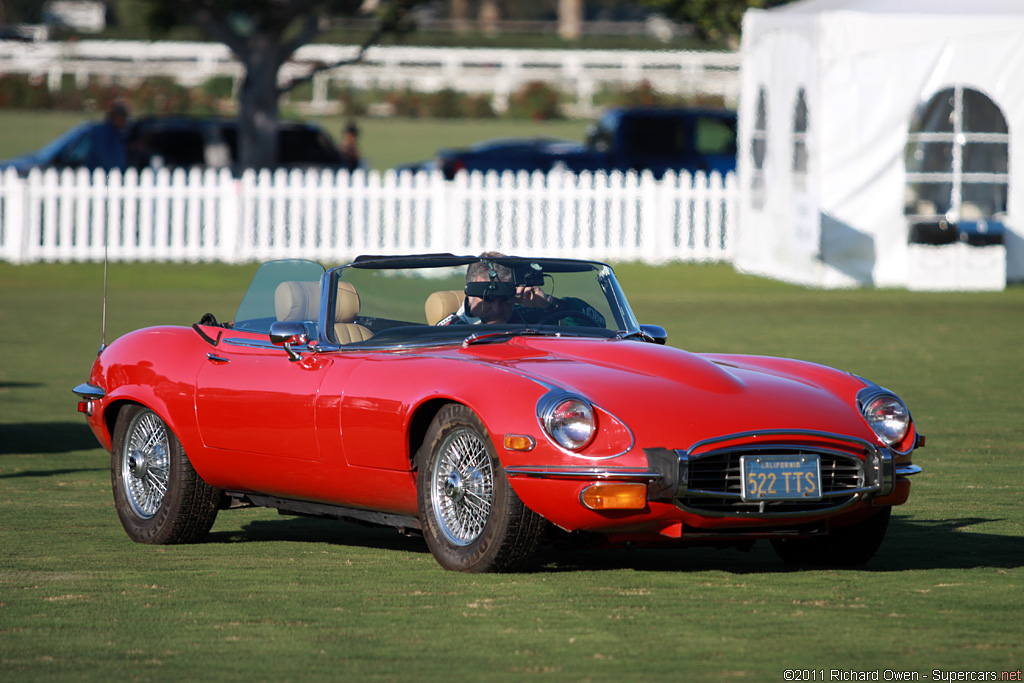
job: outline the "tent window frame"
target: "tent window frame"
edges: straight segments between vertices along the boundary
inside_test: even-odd
[[[751,194],[751,204],[754,209],[760,210],[764,209],[766,191],[765,184],[768,149],[768,139],[767,130],[768,126],[767,89],[765,85],[759,86],[757,104],[754,124],[751,136],[751,145],[750,149],[752,161]]]
[[[795,189],[802,191],[807,190],[807,178],[809,170],[809,162],[807,142],[808,132],[808,122],[809,114],[805,87],[798,88],[794,110],[793,123],[793,148],[792,169],[793,184]]]
[[[958,84],[938,92],[920,106],[911,121],[904,157],[906,189],[905,215],[913,221],[939,219],[952,224],[1005,215],[1009,188],[1009,132],[1005,116],[997,104],[982,92]],[[971,153],[980,151],[984,145],[997,145],[987,157],[1005,168],[980,172],[965,167],[965,159],[970,160]],[[969,130],[965,124],[971,114],[987,113],[995,131]],[[987,205],[965,199],[965,188],[969,195],[987,192],[991,200]],[[934,116],[945,113],[948,108],[949,116]]]

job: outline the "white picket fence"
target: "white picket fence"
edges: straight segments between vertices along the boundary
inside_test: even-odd
[[[336,264],[361,254],[464,253],[498,250],[525,256],[566,256],[612,261],[730,261],[730,239],[735,233],[736,176],[671,174],[657,180],[649,174],[491,173],[462,174],[448,182],[438,173],[358,172],[310,170],[248,171],[236,178],[228,170],[114,172],[48,169],[20,177],[11,169],[0,174],[0,260],[14,263],[100,261],[106,252],[110,260],[238,263],[299,256]]]

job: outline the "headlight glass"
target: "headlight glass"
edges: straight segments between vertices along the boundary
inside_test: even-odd
[[[592,406],[578,398],[565,398],[554,405],[544,414],[544,426],[549,435],[561,446],[567,449],[575,451],[581,450],[591,442],[596,432],[596,422]]]
[[[863,411],[865,418],[874,431],[886,444],[891,446],[897,444],[905,438],[910,426],[910,415],[909,411],[903,402],[894,396],[884,395],[873,399],[866,404]]]

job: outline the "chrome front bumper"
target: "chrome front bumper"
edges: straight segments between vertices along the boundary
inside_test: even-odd
[[[894,493],[897,479],[908,477],[921,472],[921,467],[908,463],[896,464],[894,452],[858,438],[823,432],[803,430],[768,430],[734,434],[698,442],[686,449],[654,448],[644,449],[649,465],[647,469],[585,466],[573,467],[520,466],[506,468],[506,476],[581,481],[621,481],[644,482],[648,483],[648,500],[673,503],[684,510],[704,516],[737,516],[758,517],[818,515],[838,510],[866,497],[877,498]],[[744,500],[739,469],[739,457],[753,454],[791,455],[799,453],[817,455],[825,465],[821,498],[813,501],[787,500],[753,502]]]

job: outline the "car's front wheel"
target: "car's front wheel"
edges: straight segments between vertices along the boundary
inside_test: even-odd
[[[875,554],[883,541],[888,525],[891,513],[891,507],[885,507],[861,522],[833,531],[822,537],[783,539],[773,539],[771,543],[778,555],[787,563],[814,566],[835,566],[840,567],[861,565],[870,560]]]
[[[118,416],[112,440],[111,473],[114,501],[122,525],[130,538],[136,542],[154,544],[195,543],[208,533],[214,522],[224,494],[201,479],[192,466],[180,442],[162,419],[154,411],[139,405],[132,405],[123,409]]]
[[[525,506],[509,485],[485,426],[475,413],[463,405],[449,404],[436,414],[417,456],[418,480],[418,509],[424,536],[434,557],[446,569],[473,573],[512,571],[522,566],[533,553],[546,524],[544,520]]]

